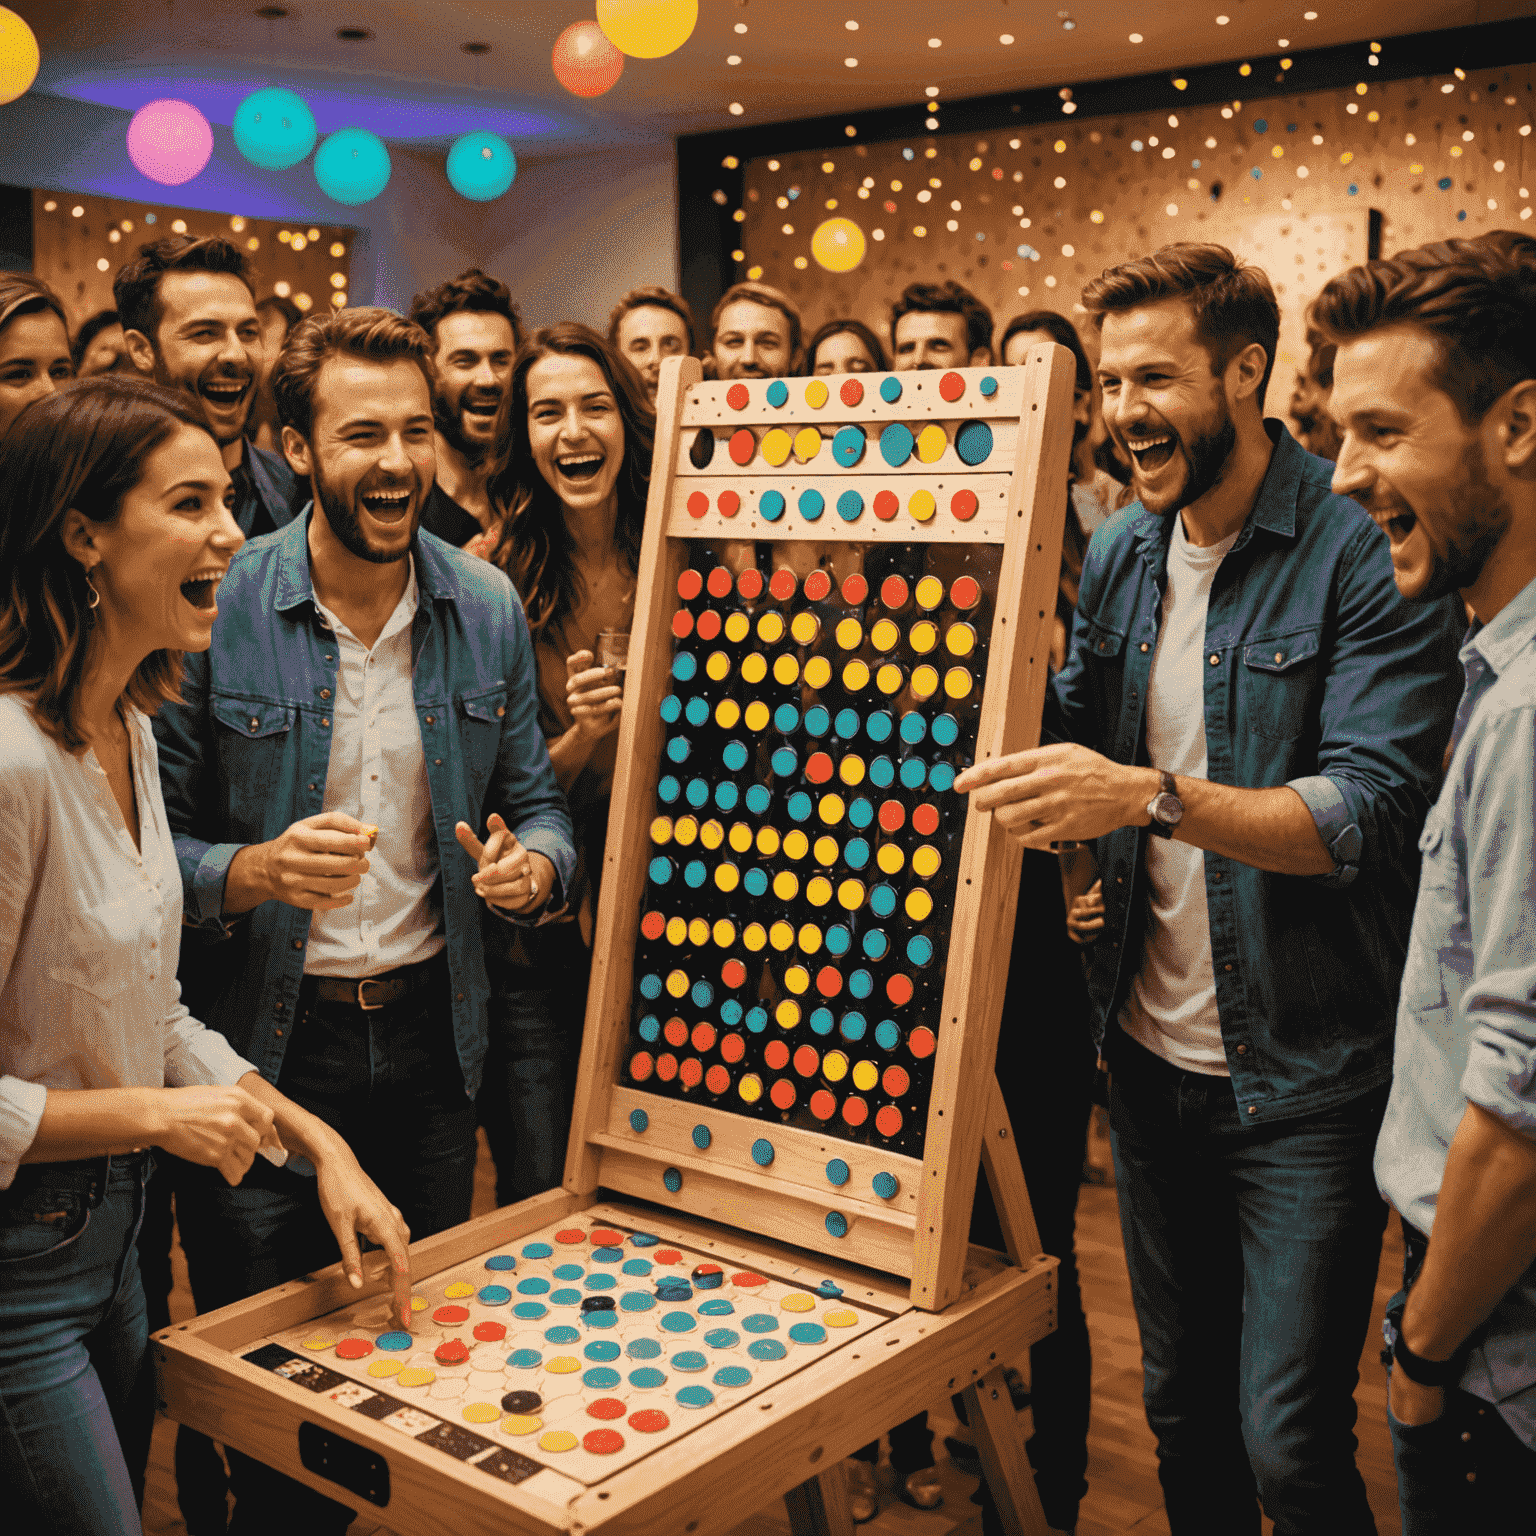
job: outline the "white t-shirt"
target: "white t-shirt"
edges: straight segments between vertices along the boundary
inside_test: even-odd
[[[1120,1025],[1133,1039],[1181,1069],[1213,1075],[1229,1075],[1222,1042],[1212,961],[1203,849],[1153,835],[1148,841],[1146,860],[1149,888],[1147,926],[1141,966],[1121,1011]],[[1209,598],[1216,571],[1238,537],[1236,533],[1212,547],[1196,547],[1188,543],[1180,516],[1174,516],[1161,623],[1147,691],[1147,744],[1152,767],[1200,779],[1207,775],[1207,749],[1203,709],[1207,660],[1205,638]]]

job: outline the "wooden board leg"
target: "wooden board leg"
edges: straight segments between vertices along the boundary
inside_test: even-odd
[[[985,1478],[1007,1536],[1044,1536],[1049,1531],[1016,1418],[1003,1367],[997,1367],[962,1394]]]
[[[1040,1240],[1007,1109],[994,1074],[985,1118],[982,1147],[983,1163],[1010,1257],[1018,1265],[1029,1265],[1040,1251]]]
[[[853,1536],[854,1526],[850,1510],[846,1470],[842,1461],[836,1462],[784,1495],[793,1536]]]

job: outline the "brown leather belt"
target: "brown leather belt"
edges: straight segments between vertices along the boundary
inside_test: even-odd
[[[366,1011],[375,1011],[401,999],[439,978],[446,970],[443,954],[431,959],[372,977],[360,979],[323,977],[306,978],[315,988],[315,998],[326,1002],[350,1004]]]

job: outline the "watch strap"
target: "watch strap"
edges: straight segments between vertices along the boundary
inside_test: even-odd
[[[1430,1360],[1416,1354],[1406,1345],[1400,1325],[1396,1331],[1392,1352],[1394,1361],[1410,1380],[1421,1386],[1442,1388],[1453,1386],[1459,1381],[1464,1369],[1464,1350],[1458,1350],[1448,1361]]]

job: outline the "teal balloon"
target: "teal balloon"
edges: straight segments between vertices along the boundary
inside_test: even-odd
[[[271,87],[255,91],[240,103],[231,125],[236,146],[246,159],[263,168],[282,169],[297,164],[311,152],[317,140],[316,122],[307,104],[294,92],[285,88]]]
[[[383,141],[370,131],[354,127],[339,130],[326,137],[315,156],[314,169],[316,180],[321,189],[336,202],[351,205],[367,203],[378,196],[388,184],[392,168],[389,153]]]
[[[464,134],[453,143],[447,158],[447,176],[453,188],[468,200],[489,201],[501,196],[510,188],[517,171],[516,156],[505,140],[493,133],[479,131]]]

